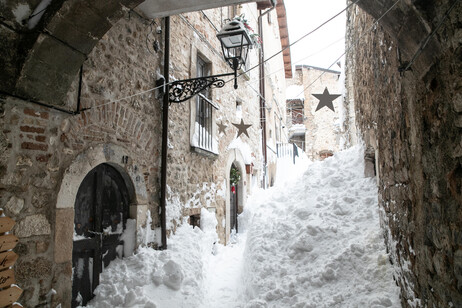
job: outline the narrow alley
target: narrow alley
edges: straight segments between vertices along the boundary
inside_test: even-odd
[[[0,250],[0,307],[55,308],[217,308],[383,308],[462,308],[462,0],[335,0],[329,1],[273,0],[104,0],[0,0]]]
[[[296,166],[284,159],[278,161],[281,172],[274,187],[268,190],[259,190],[249,198],[247,208],[240,216],[240,233],[231,235],[231,243],[226,246],[215,243],[213,218],[203,214],[204,220],[202,231],[185,223],[171,239],[171,250],[162,252],[142,249],[138,254],[123,260],[116,260],[103,272],[101,284],[95,290],[96,296],[87,307],[229,307],[317,307],[400,307],[399,289],[393,280],[392,268],[388,260],[379,223],[375,178],[364,178],[363,148],[356,146],[322,161],[313,163],[298,159]]]

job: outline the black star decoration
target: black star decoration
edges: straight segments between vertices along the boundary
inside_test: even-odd
[[[219,123],[217,123],[218,127],[219,134],[222,133],[225,135],[226,135],[225,130],[227,127],[227,126],[223,124],[223,122]]]
[[[243,120],[242,118],[240,124],[231,123],[237,128],[238,128],[238,133],[237,138],[243,133],[249,137],[247,130],[251,125],[244,124]]]
[[[335,112],[333,104],[333,100],[342,95],[338,94],[330,94],[327,88],[327,86],[322,94],[311,94],[314,96],[320,100],[320,101],[315,111],[317,111],[323,107],[325,107],[325,106],[329,108],[333,111]]]

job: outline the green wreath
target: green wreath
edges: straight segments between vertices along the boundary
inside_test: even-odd
[[[239,170],[237,168],[233,166],[231,169],[230,174],[230,179],[231,185],[236,185],[240,180],[241,176]]]

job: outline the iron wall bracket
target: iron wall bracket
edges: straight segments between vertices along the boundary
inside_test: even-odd
[[[234,71],[233,73],[229,73],[217,75],[200,77],[196,78],[181,80],[172,82],[169,86],[169,103],[180,103],[188,100],[202,91],[208,88],[222,88],[226,83],[221,77],[236,75]]]

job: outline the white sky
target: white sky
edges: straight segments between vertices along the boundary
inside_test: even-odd
[[[313,33],[291,47],[291,56],[293,65],[300,64],[305,64],[324,68],[328,68],[345,50],[345,44],[344,40],[345,32],[346,14],[344,13]],[[347,6],[346,0],[284,0],[287,12],[288,26],[290,43],[294,42],[301,37],[317,27],[342,10]],[[337,70],[340,68],[335,64],[331,69]],[[332,46],[325,48],[332,44]]]

